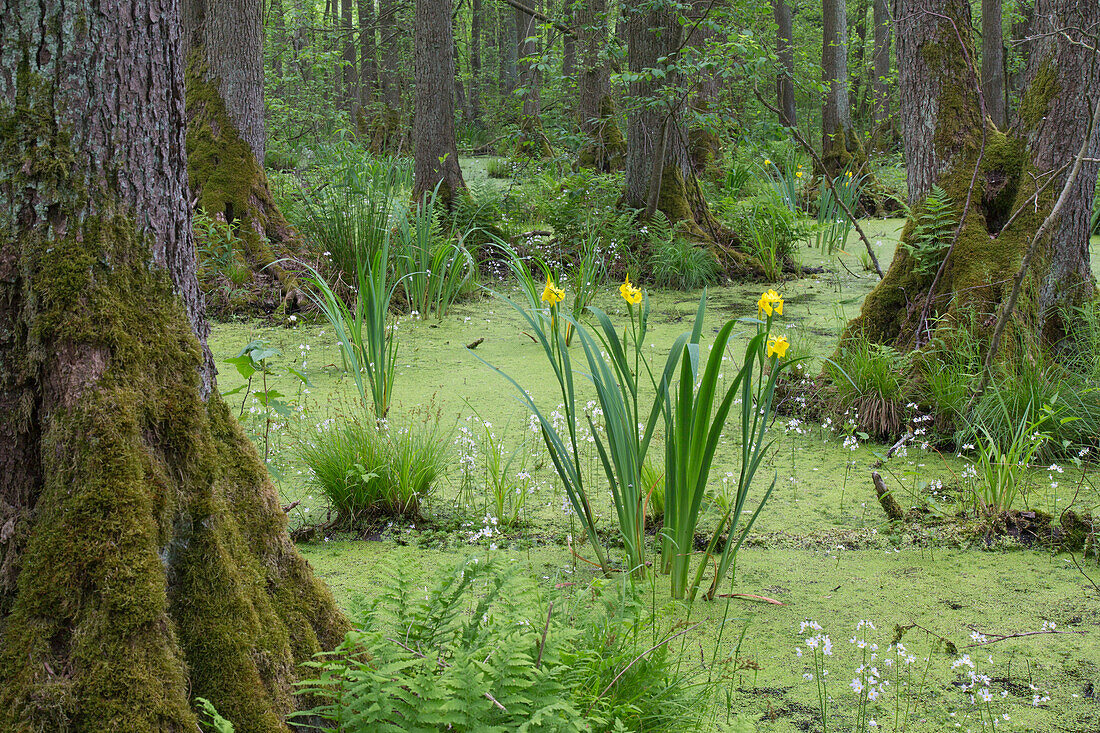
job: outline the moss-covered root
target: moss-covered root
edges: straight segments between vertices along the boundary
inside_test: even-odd
[[[262,161],[257,161],[249,145],[241,138],[227,113],[215,79],[208,79],[199,48],[192,53],[186,75],[187,153],[189,186],[200,210],[210,217],[230,223],[243,247],[243,255],[251,271],[255,287],[249,289],[253,302],[246,304],[250,310],[269,310],[283,299],[275,296],[293,290],[293,276],[275,264],[278,259],[296,254],[300,245],[298,236],[279,210],[272,196]]]
[[[36,333],[36,345],[21,352],[30,374],[41,373],[41,404],[34,413],[41,482],[2,549],[19,567],[13,593],[0,597],[0,731],[194,731],[193,697],[208,697],[241,733],[287,733],[286,715],[294,710],[298,664],[341,640],[348,624],[286,536],[286,521],[261,461],[216,392],[205,403],[200,396],[200,348],[165,273],[149,264],[147,246],[129,219],[119,216],[106,221],[86,221],[63,236],[22,244],[23,287],[37,298],[23,309],[22,333]]]
[[[523,115],[521,119],[518,140],[518,154],[524,156],[538,160],[546,159],[553,156],[553,151],[545,132],[540,118],[532,115]]]

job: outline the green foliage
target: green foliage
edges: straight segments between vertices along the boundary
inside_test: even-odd
[[[452,304],[464,291],[476,272],[476,263],[464,244],[468,231],[454,239],[441,235],[437,196],[434,192],[425,196],[407,216],[400,216],[390,259],[394,281],[400,289],[405,306],[410,312],[415,311],[425,318],[434,313],[441,320]]]
[[[834,178],[831,189],[823,183],[818,204],[817,229],[817,246],[822,253],[832,254],[845,246],[854,224],[843,207],[854,213],[858,211],[863,182],[867,176],[855,176],[852,171],[847,171]]]
[[[1002,411],[1002,423],[1012,426],[1012,431],[1007,440],[993,435],[980,423],[976,429],[979,433],[978,442],[977,480],[970,483],[972,507],[976,513],[991,518],[1010,510],[1017,496],[1021,491],[1032,459],[1036,457],[1048,437],[1043,428],[1052,420],[1052,410],[1045,405],[1038,419],[1014,418],[1009,405],[1000,393],[993,390]],[[1024,407],[1024,415],[1032,413],[1034,405],[1030,403]]]
[[[806,237],[809,232],[800,215],[788,208],[773,190],[769,190],[762,194],[742,201],[726,200],[723,206],[725,217],[749,253],[761,263],[766,278],[773,281],[778,279],[781,274],[784,262],[794,257],[796,245]]]
[[[237,239],[232,226],[220,219],[209,217],[202,211],[198,211],[193,214],[192,223],[196,239],[196,246],[199,263],[200,277],[212,272],[220,273],[235,285],[241,285],[251,281],[252,274],[246,263],[237,255]]]
[[[198,696],[195,700],[200,712],[199,722],[201,730],[213,733],[235,733],[235,729],[232,723],[220,715],[213,704],[208,700]]]
[[[656,285],[683,290],[694,290],[715,282],[719,273],[719,266],[714,256],[706,247],[694,244],[683,237],[678,226],[673,226],[663,212],[657,211],[651,221],[640,230],[646,237],[649,250],[648,269]]]
[[[500,179],[508,179],[512,177],[514,172],[514,164],[507,158],[494,157],[487,160],[486,165],[486,171],[489,178]]]
[[[394,585],[370,604],[359,603],[351,612],[358,630],[349,632],[341,646],[309,663],[317,676],[302,683],[303,691],[324,700],[323,704],[302,715],[315,715],[334,725],[322,730],[344,733],[467,731],[579,731],[588,729],[563,682],[563,646],[567,638],[557,625],[543,637],[541,614],[529,595],[494,565],[474,558],[437,577],[425,588],[400,573]]]
[[[444,448],[434,429],[422,427],[398,430],[353,420],[341,425],[327,425],[311,440],[300,447],[301,456],[310,470],[310,480],[325,496],[336,515],[335,525],[344,528],[355,528],[371,518],[396,516],[419,517],[422,501],[431,494],[446,465]]]
[[[717,556],[717,569],[707,597],[713,598],[718,585],[734,562],[739,549],[774,488],[775,478],[740,532],[736,534],[753,480],[770,446],[763,437],[771,417],[771,408],[777,377],[790,362],[780,363],[778,355],[765,356],[773,317],[770,313],[765,322],[757,321],[758,331],[746,347],[743,365],[717,404],[719,376],[726,348],[737,322],[730,320],[718,331],[702,375],[698,371],[699,349],[697,341],[685,344],[681,354],[679,389],[665,394],[666,452],[665,526],[662,544],[662,566],[671,575],[672,597],[694,600],[712,556]],[[740,396],[741,464],[735,499],[719,520],[690,584],[688,580],[695,535],[702,512],[712,461],[734,400]],[[753,373],[755,368],[763,369],[766,363],[768,370],[766,380],[761,373],[754,384]],[[706,294],[699,307],[696,324],[700,325]],[[722,549],[716,549],[724,533],[726,537]]]
[[[958,222],[951,197],[940,186],[933,186],[916,218],[916,224],[910,237],[902,243],[917,262],[915,271],[924,275],[934,274],[938,269],[950,245],[952,236]]]
[[[292,413],[291,405],[286,402],[283,394],[273,387],[269,387],[267,381],[269,376],[285,373],[291,375],[304,385],[311,386],[307,374],[292,367],[275,368],[269,360],[282,354],[279,350],[271,347],[261,340],[253,340],[240,350],[237,356],[223,360],[234,366],[241,377],[247,380],[246,384],[222,393],[223,398],[243,393],[239,417],[243,417],[248,398],[251,394],[259,402],[264,411],[263,453],[265,462],[269,459],[270,431],[273,421],[272,412],[285,419],[290,417]],[[252,386],[256,374],[260,375],[261,389],[253,391]]]
[[[317,716],[332,725],[321,730],[344,733],[399,731],[642,731],[659,733],[700,729],[714,687],[683,668],[668,646],[679,634],[659,631],[654,611],[645,607],[625,583],[608,592],[597,586],[576,595],[576,601],[558,596],[545,606],[516,571],[474,557],[440,573],[425,584],[398,572],[391,586],[372,602],[355,601],[352,613],[356,628],[335,651],[319,655],[310,664],[314,677],[301,683],[302,691],[320,698],[323,704],[298,716]]]

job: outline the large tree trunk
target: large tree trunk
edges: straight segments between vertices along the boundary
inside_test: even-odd
[[[577,83],[577,121],[580,132],[587,140],[579,155],[579,165],[606,172],[623,168],[626,144],[615,118],[614,106],[610,94],[610,67],[606,55],[608,28],[608,10],[606,0],[577,0],[574,6],[574,14],[579,40]]]
[[[1002,33],[1002,0],[982,0],[982,45],[981,84],[987,113],[997,127],[1003,129],[1007,123],[1007,91],[1005,77],[1005,63]]]
[[[0,4],[0,130],[0,208],[9,214],[0,219],[0,509],[0,731],[195,731],[192,697],[206,697],[244,733],[288,731],[284,717],[294,709],[298,664],[338,642],[349,627],[286,535],[286,521],[263,465],[216,390],[196,272],[184,149],[184,77],[178,0],[102,0],[98,2],[3,0]]]
[[[719,108],[719,84],[717,75],[706,66],[708,46],[717,35],[717,16],[724,8],[725,0],[693,0],[685,28],[685,46],[693,48],[701,67],[696,73],[695,89],[690,101],[691,121],[687,126],[688,158],[689,169],[682,171],[686,181],[692,175],[700,176],[715,170],[715,162],[721,151],[714,112]]]
[[[777,24],[776,49],[780,67],[776,78],[777,105],[780,112],[780,124],[793,128],[797,123],[794,89],[794,66],[793,23],[792,12],[787,0],[773,0],[774,17]]]
[[[298,239],[273,200],[263,166],[264,140],[260,0],[184,0],[182,24],[186,70],[187,158],[191,194],[201,212],[232,225],[243,250],[240,254],[254,274],[249,307],[268,312],[281,302],[280,291],[293,286],[290,278],[275,262],[298,249]]]
[[[891,104],[890,75],[891,69],[891,41],[893,22],[889,11],[888,0],[873,0],[874,43],[873,74],[873,105],[874,137],[880,150],[890,148],[894,142]]]
[[[970,324],[979,330],[989,328],[1029,245],[1063,187],[1071,163],[1085,141],[1090,105],[1100,100],[1100,69],[1081,30],[1100,25],[1100,5],[1069,0],[1040,0],[1037,15],[1037,39],[1033,45],[1021,113],[1006,132],[982,120],[975,81],[974,47],[970,34],[970,8],[966,0],[897,0],[899,73],[910,203],[918,217],[933,185],[941,187],[952,200],[957,218],[970,197],[964,225],[930,296],[934,277],[904,245],[913,242],[914,221],[907,223],[898,251],[885,277],[865,301],[861,314],[849,327],[849,332],[904,348],[928,344],[934,329]],[[1068,202],[1040,250],[1041,254],[1029,273],[1028,297],[1014,310],[1016,338],[1032,346],[1058,346],[1067,335],[1062,310],[1091,296],[1094,288],[1088,260],[1088,223],[1098,163],[1088,162],[1075,182]],[[1090,157],[1095,159],[1098,142],[1094,132]]]
[[[418,198],[437,190],[439,199],[449,208],[457,195],[466,189],[459,163],[455,140],[453,84],[454,75],[453,36],[451,18],[451,0],[416,0],[416,17],[414,37],[415,108],[413,134],[415,152],[414,163],[414,198]]]
[[[822,113],[822,160],[825,166],[825,174],[834,177],[851,165],[853,154],[859,156],[861,152],[860,145],[852,125],[848,80],[848,29],[846,3],[842,0],[823,0],[823,34],[822,63],[823,83],[826,90]]]

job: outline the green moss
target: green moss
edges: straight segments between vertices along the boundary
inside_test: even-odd
[[[348,625],[286,537],[284,517],[264,467],[215,392],[205,403],[200,395],[202,352],[167,274],[150,260],[150,242],[104,190],[91,199],[69,169],[43,159],[75,161],[63,134],[51,128],[52,113],[25,104],[15,109],[18,120],[0,115],[0,128],[15,133],[2,144],[24,160],[8,180],[20,190],[33,185],[50,194],[49,218],[68,226],[28,229],[8,219],[0,231],[0,243],[22,276],[0,283],[3,302],[21,304],[3,351],[7,385],[35,396],[35,405],[5,426],[36,442],[42,480],[27,504],[18,507],[9,542],[0,543],[1,565],[15,567],[14,586],[0,585],[0,731],[110,730],[143,732],[196,730],[191,696],[208,697],[242,731],[287,731],[282,717],[293,708],[296,665],[341,637]]]
[[[616,112],[614,103],[610,96],[606,94],[601,98],[599,110],[599,123],[596,128],[594,138],[580,150],[578,160],[580,167],[591,168],[605,172],[611,172],[622,169],[625,163],[626,145],[625,139],[616,121]]]
[[[275,281],[284,291],[293,288],[293,277],[275,264],[279,258],[294,254],[298,247],[297,236],[281,214],[270,193],[266,174],[247,143],[240,136],[227,113],[215,79],[208,78],[199,48],[190,57],[186,75],[187,149],[189,185],[197,200],[197,208],[213,219],[220,219],[232,225],[254,277]],[[257,302],[264,288],[255,288],[254,293]]]
[[[1027,86],[1018,113],[1020,119],[1024,127],[1024,133],[1028,134],[1037,128],[1048,112],[1051,102],[1059,92],[1059,86],[1057,82],[1057,69],[1052,60],[1048,59],[1040,65],[1036,74]]]

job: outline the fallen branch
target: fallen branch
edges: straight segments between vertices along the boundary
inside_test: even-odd
[[[985,646],[1003,641],[1009,639],[1019,638],[1042,635],[1065,634],[1074,634],[1083,635],[1087,632],[1080,630],[1064,630],[1048,629],[1007,634],[1000,634],[991,632],[987,633],[981,633],[975,626],[969,626],[975,633],[980,635],[981,639],[965,646],[969,647],[976,647]]]
[[[871,476],[879,502],[888,518],[893,521],[899,521],[904,519],[905,515],[901,507],[893,496],[891,492],[885,485],[884,481],[881,476],[877,471],[872,471]]]
[[[760,601],[779,606],[785,606],[785,604],[774,599],[762,596],[749,594],[732,593],[734,594],[720,594],[718,598],[740,598]]]

